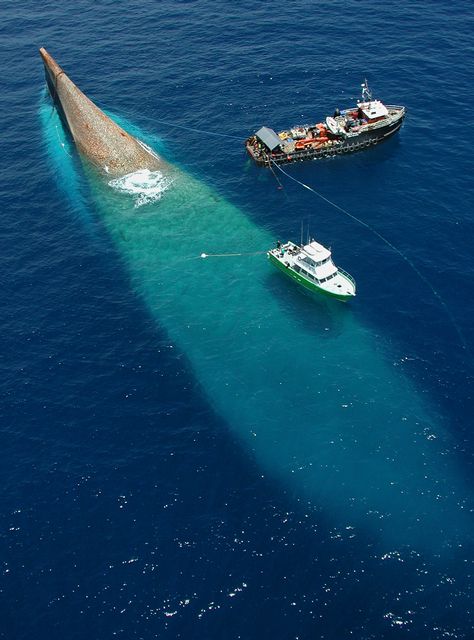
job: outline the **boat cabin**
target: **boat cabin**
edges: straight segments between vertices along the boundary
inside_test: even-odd
[[[309,273],[311,279],[315,279],[318,283],[323,283],[337,275],[338,270],[331,258],[331,252],[320,244],[313,240],[310,244],[306,245],[301,251],[298,257],[298,261],[295,265],[295,270],[299,271],[301,269]]]
[[[359,110],[362,114],[362,117],[366,119],[368,123],[373,123],[383,119],[383,118],[387,117],[389,113],[388,110],[383,103],[378,100],[373,100],[373,101],[358,103]]]
[[[318,243],[313,239],[310,244],[306,245],[303,250],[305,257],[306,261],[313,266],[319,266],[323,264],[328,261],[331,257],[331,252],[327,249]]]

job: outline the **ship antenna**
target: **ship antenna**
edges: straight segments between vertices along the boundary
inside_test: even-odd
[[[364,101],[368,101],[368,102],[372,101],[372,94],[369,88],[367,78],[366,80],[365,78],[364,83],[361,84],[362,90],[362,100]]]
[[[300,246],[303,247],[303,218],[301,221],[301,235]]]

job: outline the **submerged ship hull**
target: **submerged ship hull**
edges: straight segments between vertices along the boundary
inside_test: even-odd
[[[84,94],[80,90],[70,79],[47,51],[41,47],[40,52],[44,65],[47,85],[60,116],[71,135],[80,154],[104,176],[119,177],[143,169],[158,171],[167,166],[163,160],[115,123]]]

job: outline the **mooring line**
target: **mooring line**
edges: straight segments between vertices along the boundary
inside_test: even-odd
[[[281,168],[275,161],[271,159],[272,164],[274,164],[279,171],[304,188],[310,191],[333,207],[369,230],[381,240],[402,258],[428,287],[441,305],[455,330],[461,343],[463,349],[468,350],[467,343],[448,306],[439,293],[430,282],[427,277],[423,275],[413,262],[399,249],[373,227],[330,200],[317,191],[313,188],[295,178]]]
[[[268,165],[275,179],[278,184],[278,189],[281,190],[283,189],[283,186],[281,182],[275,172],[272,166],[271,167],[272,163],[271,158],[268,164]]]
[[[179,128],[186,131],[190,131],[201,134],[211,135],[211,136],[227,138],[242,141],[242,137],[237,136],[229,134],[222,133],[214,131],[203,130],[187,126],[181,123],[171,122],[147,116],[146,117],[147,120],[166,125],[175,128]]]
[[[231,253],[211,254],[203,253],[198,257],[203,259],[211,257],[226,257],[247,256],[260,255],[264,254],[268,252],[268,250],[263,250],[265,251],[245,252],[235,253]]]
[[[58,127],[56,124],[55,127],[57,135],[60,145],[68,156],[71,157],[72,157],[70,153],[67,151],[66,147],[65,142],[62,141],[59,134]]]

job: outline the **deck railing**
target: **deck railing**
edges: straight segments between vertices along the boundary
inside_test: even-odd
[[[345,277],[353,284],[354,288],[356,288],[356,283],[353,277],[347,272],[341,268],[338,268],[339,273],[340,273]]]

